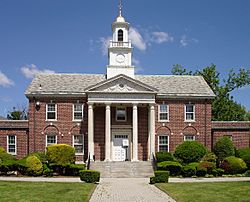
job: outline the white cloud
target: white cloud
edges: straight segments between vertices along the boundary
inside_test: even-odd
[[[10,79],[2,72],[0,70],[0,86],[7,87],[15,85],[14,84],[14,82]]]
[[[137,59],[133,57],[132,60],[133,65],[137,66],[140,65],[140,61]]]
[[[180,43],[181,47],[186,47],[187,46],[191,43],[199,43],[199,40],[194,38],[189,38],[185,35],[183,35],[180,40]]]
[[[36,65],[32,64],[30,65],[28,65],[21,67],[21,71],[26,78],[33,78],[36,74],[41,73],[47,73],[51,74],[55,73],[55,71],[47,69],[42,70],[38,69]]]
[[[101,37],[98,42],[101,43],[101,48],[100,46],[102,54],[105,56],[108,54],[108,49],[110,41],[111,39],[112,41],[112,37]]]
[[[147,46],[146,42],[143,38],[139,31],[137,31],[139,30],[133,27],[131,27],[129,31],[129,39],[131,40],[132,44],[133,45],[137,48],[142,51],[146,50]]]
[[[151,37],[150,41],[155,43],[160,44],[166,42],[173,42],[174,40],[174,38],[167,33],[165,32],[153,32],[151,33]]]

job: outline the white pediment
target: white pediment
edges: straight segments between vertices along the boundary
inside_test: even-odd
[[[157,90],[141,82],[131,78],[124,75],[119,75],[115,77],[114,77],[96,85],[85,90],[88,92],[99,92],[120,93],[155,93]]]

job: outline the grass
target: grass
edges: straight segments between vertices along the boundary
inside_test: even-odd
[[[13,202],[17,201],[20,202],[35,201],[44,202],[61,201],[59,202],[68,201],[73,201],[75,202],[80,201],[85,202],[83,201],[88,201],[95,188],[95,184],[75,183],[62,183],[40,182],[10,182],[0,181],[0,201],[3,202]]]
[[[208,183],[167,183],[163,184],[163,183],[156,184],[157,187],[168,194],[178,202],[228,202],[250,202],[250,182],[210,182]]]

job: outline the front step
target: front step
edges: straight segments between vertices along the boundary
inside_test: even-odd
[[[127,161],[125,162],[91,162],[90,167],[91,170],[96,170],[101,172],[101,177],[104,178],[146,178],[152,176],[154,172],[152,167],[151,162],[147,161],[131,162]]]

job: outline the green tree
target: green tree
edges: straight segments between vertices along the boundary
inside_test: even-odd
[[[7,119],[12,120],[26,120],[28,119],[27,110],[25,107],[13,107],[12,111],[10,111],[7,115]]]
[[[203,77],[214,92],[216,96],[212,103],[212,120],[219,121],[233,121],[231,120],[237,121],[250,120],[250,115],[247,111],[244,106],[242,106],[233,100],[233,98],[230,94],[233,90],[238,89],[242,87],[250,84],[250,71],[242,68],[237,71],[231,70],[228,75],[226,80],[225,78],[222,82],[220,78],[220,73],[216,70],[216,66],[213,64],[210,66],[208,66],[201,70],[198,70],[194,72],[188,70],[180,65],[174,65],[172,70],[172,74],[177,75],[199,75]]]

